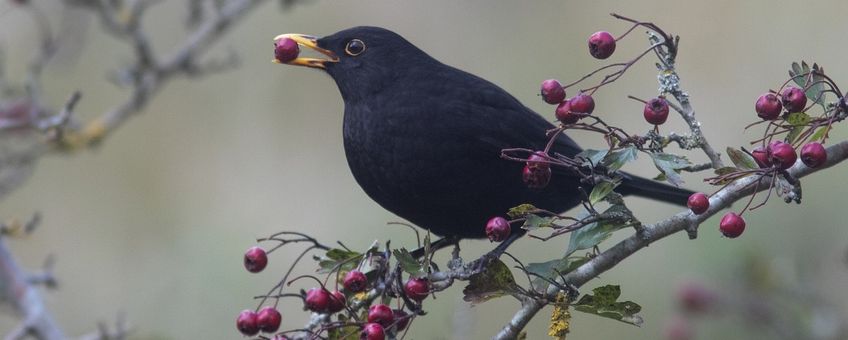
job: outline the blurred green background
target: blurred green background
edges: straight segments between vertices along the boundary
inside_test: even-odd
[[[36,269],[48,254],[56,254],[60,290],[45,293],[50,308],[69,334],[81,334],[125,311],[138,339],[240,338],[233,324],[238,311],[256,306],[252,298],[273,286],[299,249],[285,248],[272,254],[269,269],[253,275],[242,269],[242,255],[255,238],[282,230],[306,231],[329,243],[336,239],[361,250],[377,238],[412,247],[414,238],[408,229],[385,224],[399,219],[369,200],[350,175],[343,155],[341,125],[343,104],[331,79],[317,70],[273,65],[271,38],[280,33],[297,32],[323,36],[358,24],[390,27],[441,61],[493,81],[539,112],[552,118],[553,108],[537,98],[539,81],[549,78],[571,81],[603,64],[587,55],[586,38],[596,30],[623,31],[629,26],[610,17],[610,11],[657,23],[666,31],[682,36],[678,70],[708,137],[717,148],[745,145],[761,131],[742,132],[745,125],[754,121],[753,102],[759,94],[784,82],[790,62],[803,59],[820,63],[837,82],[848,80],[845,38],[846,1],[620,1],[311,1],[282,12],[276,3],[264,3],[217,43],[210,56],[224,56],[230,48],[242,58],[240,68],[199,79],[177,79],[163,88],[146,110],[117,131],[98,149],[68,157],[46,157],[31,179],[0,205],[0,216],[26,216],[37,210],[45,216],[43,226],[29,239],[11,242],[22,263]],[[624,297],[642,304],[643,328],[574,312],[571,339],[661,339],[665,322],[677,314],[673,292],[680,281],[695,280],[723,290],[738,286],[749,253],[776,269],[772,279],[823,298],[844,316],[848,306],[846,256],[848,234],[839,211],[848,176],[842,166],[804,180],[804,206],[786,205],[778,199],[747,215],[748,229],[738,240],[720,238],[715,217],[704,224],[696,241],[679,233],[645,249],[583,288],[621,283]],[[85,32],[78,60],[61,60],[48,68],[45,79],[49,102],[58,107],[74,89],[85,94],[76,111],[88,119],[124,100],[126,93],[106,81],[106,73],[130,62],[132,50],[103,32],[97,19],[78,12],[72,17],[91,20],[75,27]],[[461,284],[427,302],[428,316],[414,321],[409,339],[486,339],[495,333],[519,306],[508,296],[471,309],[461,298]],[[638,131],[646,130],[639,105],[625,96],[651,97],[657,91],[654,62],[647,58],[620,80],[596,93],[597,113],[612,123]],[[9,77],[20,80],[38,38],[30,20],[13,9],[0,17],[0,41],[6,52]],[[185,3],[170,0],[151,9],[144,22],[158,52],[168,51],[184,38]],[[769,333],[750,329],[732,312],[694,323],[698,339],[770,339]],[[521,239],[510,250],[527,263],[555,258],[567,244],[567,237],[545,242]],[[681,209],[633,198],[628,201],[644,222],[652,222]],[[647,47],[639,29],[621,43],[611,61],[625,60]],[[308,316],[294,300],[283,300],[284,328],[303,326]],[[548,308],[528,328],[529,339],[546,338]],[[467,259],[493,248],[488,241],[468,241],[462,249]],[[643,156],[629,171],[652,177],[657,172]],[[685,175],[689,188],[709,190],[698,175]],[[583,146],[601,146],[596,135],[575,134]],[[661,131],[685,131],[682,120],[672,118]],[[61,5],[45,4],[55,22],[61,21]],[[0,334],[14,326],[14,319],[0,315]],[[604,249],[631,232],[623,230],[600,248]],[[831,135],[837,141],[848,136],[843,126]],[[703,161],[704,156],[691,152],[692,160]]]

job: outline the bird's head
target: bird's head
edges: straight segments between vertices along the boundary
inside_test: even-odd
[[[336,82],[345,100],[355,100],[379,91],[411,72],[435,60],[399,35],[387,29],[376,27],[361,26],[343,30],[328,36],[321,38],[300,34],[283,34],[274,38],[275,42],[285,38],[293,39],[300,46],[319,53],[324,56],[317,58],[299,56],[283,64],[303,66],[325,70]],[[279,59],[274,61],[280,63]]]

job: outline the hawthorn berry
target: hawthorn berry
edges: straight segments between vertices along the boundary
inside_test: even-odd
[[[261,309],[257,315],[257,325],[259,329],[263,332],[270,333],[276,332],[278,330],[281,323],[281,315],[279,311],[272,307],[268,306]]]
[[[251,336],[255,335],[259,333],[259,328],[257,320],[257,313],[250,310],[244,310],[239,314],[237,318],[236,323],[238,329],[242,334],[247,336]]]
[[[755,110],[760,118],[764,120],[773,120],[779,117],[782,110],[782,105],[780,101],[775,94],[771,93],[765,93],[760,96],[757,100],[755,104]]]
[[[493,242],[501,242],[507,239],[511,232],[511,228],[508,221],[502,217],[498,216],[490,219],[487,223],[485,229],[486,234],[489,240]]]
[[[405,284],[404,288],[404,292],[407,297],[415,301],[420,302],[426,298],[429,294],[430,290],[430,284],[428,279],[424,278],[410,278]]]
[[[574,124],[578,122],[581,117],[580,115],[575,113],[572,109],[570,100],[565,100],[559,104],[555,110],[555,116],[558,120],[564,124]]]
[[[522,172],[522,178],[527,187],[533,189],[541,189],[547,186],[550,181],[551,173],[550,165],[543,161],[547,158],[542,151],[538,151],[529,157]]]
[[[741,235],[745,228],[746,224],[743,218],[737,214],[733,212],[729,212],[723,216],[720,222],[720,232],[726,237],[731,238],[735,238]]]
[[[375,323],[380,325],[383,327],[389,327],[394,321],[394,314],[392,309],[388,306],[384,304],[375,304],[369,307],[367,318],[368,323]]]
[[[643,112],[644,119],[649,123],[655,125],[660,125],[666,122],[669,112],[669,107],[668,103],[664,98],[660,97],[656,97],[649,100],[645,105]]]
[[[781,96],[781,100],[784,107],[791,113],[797,112],[801,112],[805,108],[807,101],[804,91],[799,88],[795,87],[788,87],[782,91]]]
[[[759,166],[761,168],[765,168],[769,167],[771,163],[770,164],[767,148],[760,146],[751,151],[751,155]]]
[[[808,143],[801,148],[800,156],[803,163],[807,166],[811,168],[815,168],[820,166],[826,162],[827,158],[827,153],[825,149],[821,143],[816,142]]]
[[[351,270],[346,274],[343,282],[343,286],[346,291],[352,293],[359,293],[364,291],[367,287],[367,279],[365,275],[360,271],[356,270]]]
[[[394,309],[393,314],[395,322],[395,326],[396,332],[403,331],[408,326],[409,322],[409,314],[403,310],[399,309]]]
[[[688,198],[687,205],[694,214],[698,215],[702,214],[707,211],[710,205],[708,197],[703,193],[698,192],[693,194]]]
[[[608,31],[598,31],[591,35],[588,40],[588,45],[590,54],[597,59],[606,59],[614,53],[616,46],[616,40]]]
[[[571,111],[579,113],[590,114],[594,111],[595,105],[593,98],[589,95],[581,93],[569,100],[570,106]]]
[[[247,250],[244,256],[244,265],[247,270],[252,273],[256,273],[260,272],[267,266],[268,260],[265,250],[257,246],[253,246]]]
[[[332,314],[332,313],[336,313],[344,310],[345,305],[346,301],[344,294],[337,290],[335,290],[330,294],[328,304],[327,311]]]
[[[325,289],[320,287],[315,287],[317,288],[312,288],[307,291],[305,301],[305,308],[313,312],[322,313],[329,311],[331,295],[330,292]]]
[[[541,87],[541,95],[544,101],[549,104],[558,104],[562,102],[566,97],[566,93],[560,82],[554,79],[549,79],[542,82]]]
[[[287,63],[297,58],[299,54],[300,50],[298,44],[293,39],[287,38],[281,38],[275,42],[275,50],[274,48],[275,59],[281,63]]]
[[[361,339],[368,340],[385,340],[385,333],[384,328],[380,324],[374,323],[369,323],[364,326],[361,336]]]
[[[780,141],[774,141],[769,144],[769,153],[771,164],[777,165],[781,170],[785,170],[793,166],[797,159],[797,155],[794,149],[790,144]]]

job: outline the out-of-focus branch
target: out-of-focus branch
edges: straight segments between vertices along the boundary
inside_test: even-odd
[[[682,212],[654,224],[645,226],[643,232],[635,234],[623,240],[611,248],[601,253],[576,269],[565,275],[562,283],[566,283],[578,287],[615,266],[626,258],[652,243],[675,233],[685,230],[695,229],[704,221],[732,204],[738,200],[754,193],[756,187],[760,190],[766,190],[768,184],[756,186],[757,181],[767,182],[771,179],[752,176],[734,182],[710,197],[710,207],[708,211],[700,215],[695,215],[689,211]],[[527,324],[548,302],[541,299],[528,299],[521,302],[522,306],[514,315],[507,325],[503,327],[493,339],[516,339]],[[844,141],[827,148],[827,162],[821,167],[814,169],[806,167],[799,161],[787,172],[795,178],[801,178],[843,162],[848,158],[848,141]],[[558,292],[556,287],[551,287],[547,293],[551,302]]]

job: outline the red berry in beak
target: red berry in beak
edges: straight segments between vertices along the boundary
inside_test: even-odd
[[[298,44],[293,39],[287,38],[281,38],[275,42],[275,50],[274,48],[275,59],[281,63],[286,63],[291,61],[297,58],[299,54],[300,50]]]

